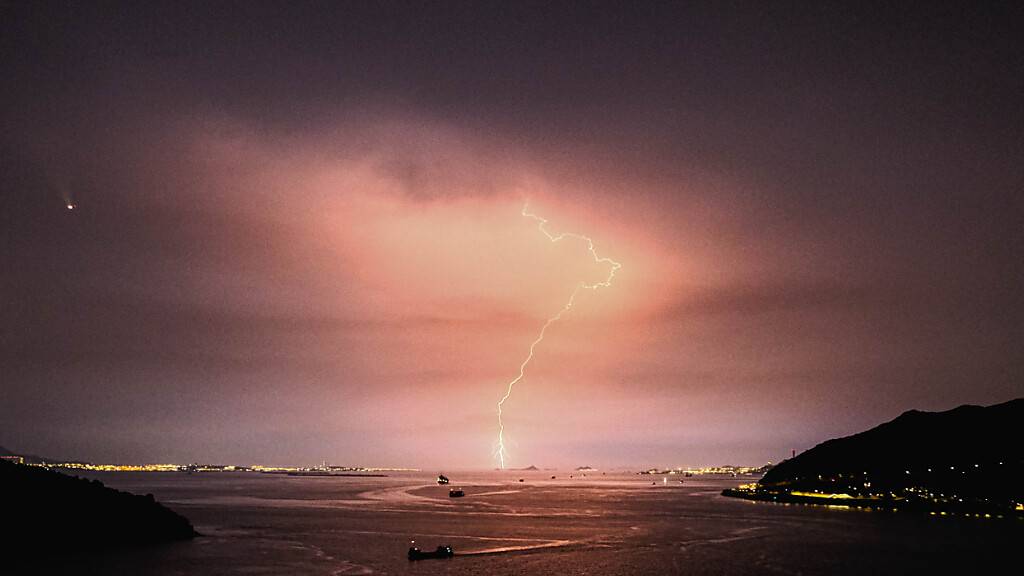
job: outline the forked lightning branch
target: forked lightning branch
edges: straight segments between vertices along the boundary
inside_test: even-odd
[[[523,205],[522,216],[535,220],[538,224],[538,229],[553,243],[557,243],[567,239],[585,242],[588,250],[595,263],[600,264],[606,264],[610,266],[608,274],[604,281],[589,284],[583,281],[577,284],[571,293],[566,303],[559,309],[557,313],[546,320],[535,339],[530,344],[528,354],[520,365],[518,375],[507,384],[505,394],[497,403],[498,432],[496,453],[501,469],[505,468],[507,453],[505,445],[503,417],[503,405],[511,396],[514,386],[524,378],[526,369],[533,358],[537,346],[543,341],[547,329],[554,323],[561,319],[564,314],[571,310],[580,291],[584,289],[596,290],[603,287],[610,287],[616,272],[621,268],[621,264],[607,257],[600,257],[595,250],[594,243],[590,237],[574,233],[565,233],[553,234],[547,228],[548,220],[528,211],[528,205]]]

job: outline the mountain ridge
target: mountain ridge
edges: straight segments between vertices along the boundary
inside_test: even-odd
[[[1019,512],[1024,501],[1024,488],[1019,481],[1024,468],[1024,446],[1019,441],[1021,424],[1024,420],[1024,397],[991,406],[964,405],[942,412],[907,410],[894,419],[853,435],[827,440],[793,458],[783,461],[767,472],[755,487],[725,491],[726,495],[765,500],[813,501],[821,498],[865,501],[896,507],[939,508],[948,507]]]

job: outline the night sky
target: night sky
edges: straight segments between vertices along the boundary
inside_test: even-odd
[[[515,2],[414,8],[386,3],[50,3],[0,3],[0,444],[13,450],[100,462],[177,462],[494,467],[495,406],[545,320],[561,308],[576,284],[607,273],[578,241],[549,242],[521,211],[525,202],[556,231],[587,234],[598,252],[623,264],[611,287],[581,294],[574,308],[550,329],[505,409],[511,466],[760,464],[891,419],[906,410],[998,403],[1024,394],[1024,11],[1019,3],[823,3],[808,7],[755,3],[690,9],[646,3],[561,7]]]

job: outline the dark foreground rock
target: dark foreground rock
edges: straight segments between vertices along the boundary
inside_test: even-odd
[[[155,501],[151,495],[139,496],[105,487],[101,482],[69,476],[43,468],[0,461],[0,507],[4,512],[6,529],[4,539],[5,548],[12,550],[43,547],[56,553],[101,550],[189,539],[198,535],[187,519]]]

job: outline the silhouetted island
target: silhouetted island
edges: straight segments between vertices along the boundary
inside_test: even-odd
[[[833,504],[928,511],[937,514],[961,514],[1020,515],[1024,510],[1024,485],[1020,481],[1024,466],[1024,443],[1019,442],[1024,421],[1024,399],[1017,399],[988,407],[965,405],[948,411],[932,413],[911,410],[889,422],[855,435],[827,441],[769,470],[758,483],[724,491],[723,495],[759,500],[802,503]]]
[[[87,551],[188,539],[198,535],[187,519],[155,501],[152,495],[139,496],[105,487],[101,482],[70,476],[39,467],[0,461],[0,505],[8,528],[4,544],[11,550],[44,546],[56,553],[67,551]]]

